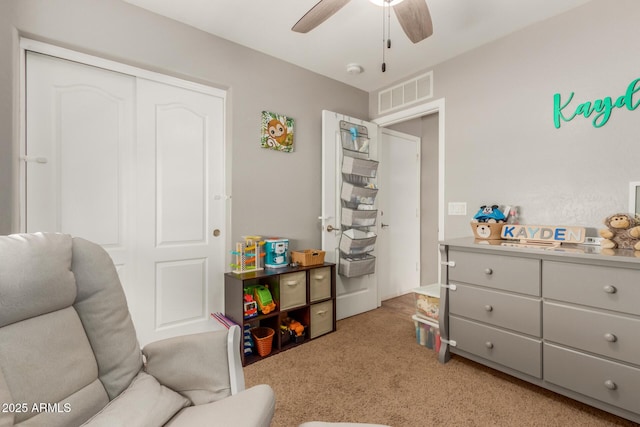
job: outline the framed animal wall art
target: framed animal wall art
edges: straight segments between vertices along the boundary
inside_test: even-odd
[[[262,114],[261,139],[261,147],[284,152],[292,152],[294,148],[294,119],[286,116],[271,112],[263,111]]]

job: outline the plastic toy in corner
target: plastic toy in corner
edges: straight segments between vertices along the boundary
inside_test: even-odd
[[[499,210],[499,205],[494,204],[492,205],[484,205],[480,207],[479,211],[475,214],[473,218],[473,222],[490,223],[502,223],[506,221],[506,216]]]
[[[244,292],[244,319],[247,319],[255,317],[258,315],[258,306],[256,301],[255,301],[250,289],[245,287]]]
[[[268,314],[276,309],[276,305],[268,288],[268,286],[262,285],[257,286],[253,287],[253,296],[255,300],[258,304],[259,311],[263,314]]]

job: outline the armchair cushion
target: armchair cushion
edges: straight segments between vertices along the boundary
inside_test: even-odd
[[[146,358],[146,372],[158,379],[160,383],[178,392],[189,399],[195,405],[213,402],[222,399],[231,395],[227,352],[227,331],[215,331],[171,338],[151,343],[144,347],[143,352]]]
[[[273,391],[269,385],[261,384],[252,387],[232,396],[219,401],[207,404],[187,407],[180,411],[166,426],[171,427],[189,427],[196,426],[219,427],[269,427],[275,410],[275,400]]]
[[[128,388],[114,399],[92,418],[85,423],[82,427],[161,427],[181,409],[190,405],[190,401],[179,394],[163,386],[155,378],[141,371]]]

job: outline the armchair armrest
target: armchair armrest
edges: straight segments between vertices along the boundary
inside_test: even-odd
[[[227,331],[216,331],[175,337],[151,343],[144,347],[142,351],[146,359],[145,370],[162,384],[187,397],[196,405],[213,402],[237,393],[245,388],[240,356],[240,331],[238,326],[233,326]]]

